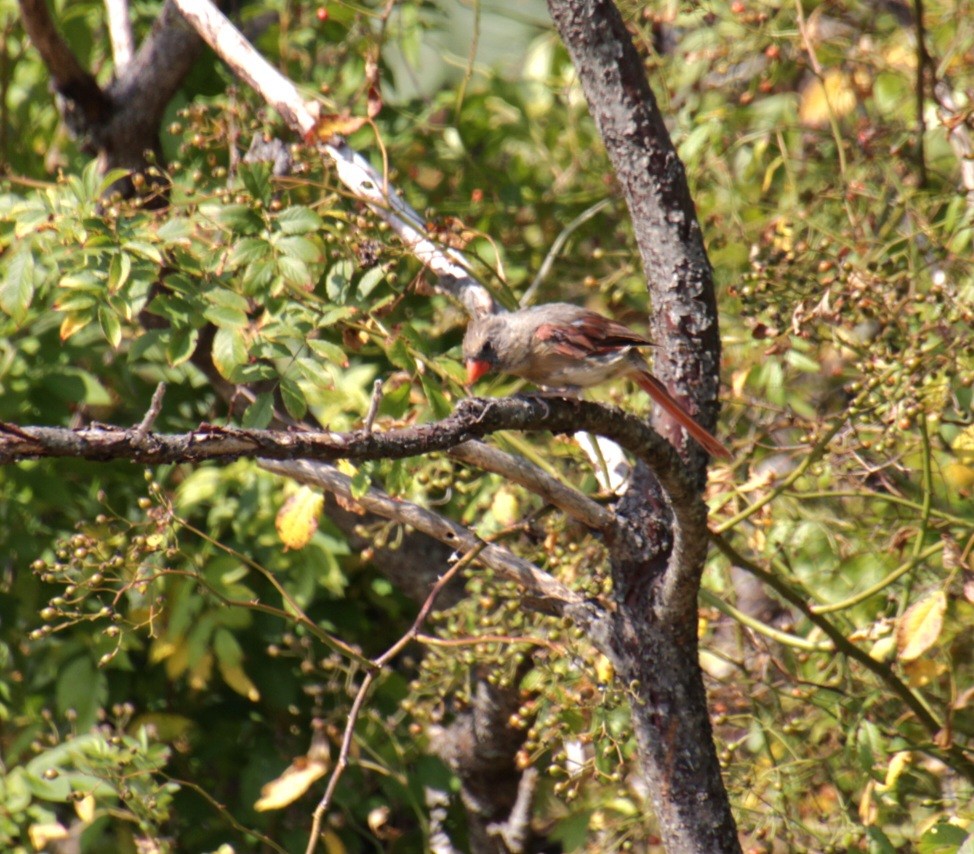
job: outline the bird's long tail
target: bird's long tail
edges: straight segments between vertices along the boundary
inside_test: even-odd
[[[632,376],[635,381],[662,409],[682,426],[697,443],[712,456],[727,459],[731,459],[731,454],[727,447],[697,422],[667,390],[663,384],[653,375],[645,371],[634,371]]]

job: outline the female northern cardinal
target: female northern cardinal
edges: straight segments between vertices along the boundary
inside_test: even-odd
[[[561,388],[570,387],[583,388],[621,377],[630,377],[711,455],[727,459],[731,456],[727,448],[696,421],[650,372],[647,363],[637,349],[652,344],[632,330],[597,313],[567,303],[552,303],[508,313],[484,316],[470,322],[462,345],[469,385],[493,370],[522,377],[539,386]]]

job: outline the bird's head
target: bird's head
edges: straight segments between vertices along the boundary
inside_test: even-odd
[[[472,320],[469,324],[464,338],[462,350],[467,373],[467,384],[471,385],[488,373],[498,368],[498,357],[495,340],[494,315]]]

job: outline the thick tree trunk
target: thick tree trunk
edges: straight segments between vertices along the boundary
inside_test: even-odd
[[[720,773],[698,659],[696,598],[707,547],[706,509],[698,498],[665,494],[649,470],[640,464],[619,509],[622,534],[610,546],[614,584],[613,647],[618,673],[634,694],[631,711],[641,759],[666,851],[705,854],[740,851],[736,828]],[[652,328],[658,346],[654,370],[705,426],[712,427],[716,420],[720,349],[712,274],[683,168],[667,132],[638,55],[618,11],[610,0],[547,0],[552,17],[571,56],[629,208],[653,303]],[[670,419],[658,415],[654,425],[684,453],[700,491],[706,482],[706,458]]]

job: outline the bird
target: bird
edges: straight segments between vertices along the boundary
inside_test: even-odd
[[[728,459],[732,456],[727,447],[696,421],[651,372],[639,348],[653,346],[651,342],[626,326],[596,312],[568,303],[550,303],[505,313],[489,314],[474,318],[468,325],[462,347],[468,386],[473,384],[489,372],[499,372],[521,377],[545,389],[575,390],[600,384],[610,380],[629,377],[641,388],[705,450],[712,456]]]

